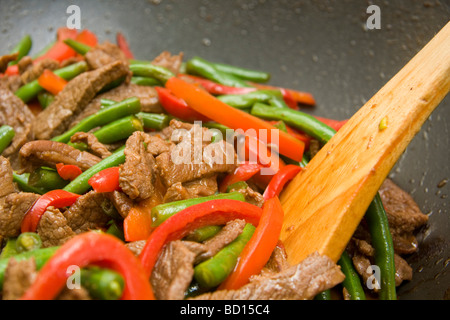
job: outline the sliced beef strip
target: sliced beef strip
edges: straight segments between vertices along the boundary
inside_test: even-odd
[[[155,266],[151,276],[151,282],[154,292],[156,298],[160,300],[180,300],[184,299],[184,293],[188,287],[192,280],[194,272],[193,264],[196,256],[203,251],[203,246],[199,243],[177,240],[171,242],[165,246]]]
[[[35,80],[39,78],[39,76],[43,73],[45,69],[54,70],[58,69],[60,66],[58,61],[51,59],[43,59],[34,64],[30,65],[20,76],[23,83],[24,84],[26,84]]]
[[[85,108],[79,115],[74,118],[72,125],[74,125],[83,119],[97,112],[101,107],[101,99],[107,99],[119,102],[130,97],[137,97],[140,101],[142,112],[157,113],[161,113],[164,111],[160,105],[157,93],[153,87],[147,86],[141,86],[131,83],[123,83],[117,87],[101,94],[97,95]]]
[[[183,55],[185,55],[181,52],[177,55],[173,55],[169,52],[167,51],[163,51],[162,53],[155,58],[151,63],[155,65],[164,67],[168,69],[175,74],[178,74],[183,61]]]
[[[131,199],[124,193],[116,190],[107,194],[109,199],[114,207],[122,218],[126,218],[131,208],[134,206],[135,202]]]
[[[33,60],[32,57],[28,56],[25,56],[17,63],[19,72],[20,75],[32,68],[33,64]]]
[[[331,288],[342,282],[345,277],[338,266],[332,260],[325,256],[317,254],[317,252],[310,255],[300,263],[284,270],[266,277],[257,277],[237,290],[219,290],[211,293],[207,293],[194,298],[197,300],[300,300],[313,299],[318,293]]]
[[[135,256],[139,256],[143,249],[146,243],[146,240],[137,240],[139,241],[134,241],[125,243],[125,245]]]
[[[4,278],[3,291],[3,300],[16,300],[21,298],[34,281],[37,275],[36,268],[36,264],[34,258],[18,261],[12,257],[8,262],[7,266],[5,270]]]
[[[128,65],[128,59],[120,48],[116,45],[108,41],[98,44],[89,50],[85,55],[85,59],[89,66],[93,69],[97,69],[102,67],[108,64],[116,61],[120,61],[127,65]]]
[[[393,240],[396,252],[400,254],[409,254],[415,252],[418,246],[414,233],[417,229],[426,224],[428,220],[428,216],[422,213],[419,207],[411,196],[394,183],[391,179],[386,179],[383,183],[379,191],[379,193],[386,211]]]
[[[10,145],[3,151],[2,155],[9,158],[14,169],[18,169],[20,165],[19,161],[18,150],[28,141],[33,140],[34,136],[33,133],[33,122],[35,117],[26,104],[11,91],[7,89],[0,88],[0,125],[9,125],[14,129],[15,135]]]
[[[59,209],[49,206],[42,216],[38,224],[37,232],[41,239],[42,243],[42,247],[46,248],[54,246],[59,246],[63,244],[70,239],[76,235],[74,231],[68,226],[68,222],[66,218]]]
[[[61,163],[80,166],[79,167],[84,171],[101,161],[102,159],[88,152],[81,151],[65,143],[48,140],[37,140],[26,143],[20,150],[21,164],[25,171],[30,172],[36,167],[43,166],[56,167],[56,164]]]
[[[271,256],[269,260],[266,264],[261,272],[260,276],[267,276],[267,274],[279,273],[289,268],[290,266],[287,260],[287,254],[281,241],[279,241],[277,245],[271,255]]]
[[[98,69],[82,73],[70,81],[68,83],[61,92],[57,95],[52,103],[36,117],[35,121],[34,132],[37,139],[47,140],[66,131],[78,114],[79,114],[85,109],[87,105],[103,87],[111,82],[127,75],[129,71],[128,67],[120,61],[116,61]]]
[[[90,152],[99,157],[103,159],[109,157],[112,153],[108,150],[107,146],[98,141],[97,137],[94,134],[86,132],[76,132],[71,138],[71,142],[74,143],[85,143],[90,151]]]
[[[67,225],[77,234],[96,229],[105,229],[108,222],[111,218],[104,212],[103,207],[105,205],[105,201],[109,201],[108,196],[104,193],[98,193],[94,191],[89,191],[89,192],[79,197],[75,203],[62,213],[67,220]]]
[[[230,189],[230,193],[236,191],[244,195],[246,202],[248,202],[261,208],[264,203],[264,199],[262,195],[258,192],[252,189],[251,187],[247,186],[246,188],[234,189],[235,188]]]
[[[169,188],[168,188],[163,200],[165,203],[193,198],[209,196],[214,194],[218,191],[217,174],[212,176],[198,179],[184,183],[178,182],[174,184]]]
[[[0,88],[6,89],[11,91],[14,92],[16,91],[23,85],[20,75],[8,75],[10,76],[6,76],[0,77]]]
[[[1,56],[0,57],[0,73],[4,73],[5,72],[7,68],[9,63],[17,59],[19,54],[17,53],[12,53],[14,54],[9,54]]]
[[[149,198],[154,193],[157,176],[155,160],[152,154],[148,153],[145,143],[146,139],[150,137],[142,132],[134,132],[128,139],[126,143],[125,152],[124,150],[126,160],[120,170],[120,174],[119,183],[124,193],[128,195],[131,199],[142,200]]]
[[[13,171],[10,164],[9,160],[2,156],[0,156],[0,176],[2,177],[0,181],[0,198],[2,198],[9,194],[16,192],[15,183],[14,185],[13,178]]]

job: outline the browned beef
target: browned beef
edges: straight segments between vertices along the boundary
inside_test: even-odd
[[[108,193],[108,195],[109,199],[114,207],[122,218],[126,218],[130,210],[134,205],[134,201],[128,197],[125,193],[118,191],[114,191],[110,193]]]
[[[386,211],[393,240],[396,252],[400,254],[409,254],[415,252],[418,246],[417,240],[414,235],[414,233],[417,229],[426,224],[428,220],[428,216],[422,213],[419,207],[410,195],[399,187],[390,179],[386,179],[382,185],[379,191],[384,207]]]
[[[21,79],[19,75],[12,75],[8,76],[0,77],[0,88],[6,89],[11,91],[14,92],[18,90],[23,84]]]
[[[77,234],[96,229],[104,229],[111,218],[103,211],[104,202],[109,201],[108,196],[104,193],[98,193],[94,191],[91,191],[79,197],[75,203],[66,210],[63,214],[67,221],[67,225]]]
[[[258,192],[252,189],[251,187],[247,186],[246,188],[234,189],[230,189],[230,192],[236,191],[241,193],[245,196],[246,202],[248,202],[259,207],[262,207],[264,200],[263,196]]]
[[[32,68],[33,62],[33,61],[32,57],[28,56],[24,56],[18,63],[17,65],[18,65],[19,74],[22,74],[31,68]]]
[[[42,243],[42,247],[60,246],[70,239],[75,235],[74,231],[69,227],[66,217],[63,215],[59,209],[52,207],[48,207],[44,214],[42,216],[38,224],[37,232],[41,239]]]
[[[125,245],[126,247],[132,251],[135,256],[139,256],[143,249],[146,243],[146,240],[137,240],[139,241],[127,242]]]
[[[81,151],[65,143],[48,140],[36,140],[26,143],[20,150],[20,154],[22,165],[25,169],[25,170],[30,172],[34,167],[43,166],[56,167],[56,164],[61,163],[75,165],[79,166],[84,171],[102,160],[98,157],[88,152]]]
[[[164,51],[152,61],[152,64],[164,67],[168,69],[175,74],[178,74],[183,61],[183,53],[181,52],[177,55],[171,55],[171,53],[167,51]]]
[[[268,262],[266,264],[261,272],[260,276],[264,276],[268,274],[278,273],[283,271],[289,268],[289,264],[287,260],[287,254],[280,240],[279,242],[272,253],[270,258]]]
[[[5,271],[3,289],[3,300],[16,300],[22,297],[26,290],[30,287],[37,275],[36,270],[36,264],[34,258],[30,259],[18,261],[12,257],[9,261]]]
[[[177,240],[171,242],[165,246],[153,270],[151,277],[151,282],[154,292],[156,298],[162,300],[180,300],[184,298],[184,293],[188,287],[192,280],[194,272],[193,264],[196,256],[203,251],[203,245],[193,242]]]
[[[335,286],[344,280],[345,276],[334,262],[326,256],[322,256],[317,253],[313,253],[300,263],[281,272],[265,277],[257,277],[237,290],[221,290],[201,295],[195,298],[199,300],[297,300],[305,300],[314,298],[319,293]]]
[[[148,140],[149,136],[142,132],[134,132],[128,139],[126,143],[125,154],[126,161],[120,170],[120,186],[125,194],[126,194],[132,199],[142,200],[150,197],[154,193],[157,176],[155,160],[152,154],[148,152],[144,143]]]
[[[31,193],[25,193],[21,192],[17,193],[13,180],[12,169],[7,159],[0,156],[0,174],[2,178],[0,184],[1,189],[0,194],[0,237],[7,238],[19,236],[21,223],[25,214],[39,197],[39,195]]]
[[[64,288],[59,294],[56,299],[57,300],[92,300],[92,299],[89,294],[89,293],[85,288],[81,287],[76,287],[72,289],[67,288],[69,287],[64,287]]]
[[[39,76],[43,73],[45,69],[54,70],[58,69],[60,65],[58,61],[51,59],[43,59],[34,64],[30,65],[22,74],[21,72],[21,79],[24,85],[39,78]]]
[[[93,154],[103,159],[109,157],[112,153],[108,150],[107,146],[98,141],[97,137],[94,134],[85,132],[76,132],[71,138],[71,142],[74,143],[84,143],[88,146],[88,150]]]
[[[12,53],[14,54],[9,54],[1,56],[0,57],[0,73],[4,73],[5,72],[7,68],[9,63],[17,59],[18,57],[18,53]]]
[[[21,99],[14,95],[12,91],[0,88],[0,125],[9,125],[14,129],[15,135],[10,146],[3,151],[2,155],[10,159],[11,164],[14,169],[18,169],[20,164],[19,161],[18,151],[24,143],[34,138],[33,133],[33,121],[35,117],[28,107]]]
[[[106,92],[100,94],[95,97],[78,116],[74,119],[73,124],[77,123],[81,120],[97,112],[101,107],[101,99],[108,99],[118,102],[131,97],[137,97],[140,101],[142,112],[158,113],[162,113],[163,110],[160,104],[156,90],[152,87],[148,86],[141,86],[131,83],[124,83],[119,86]]]
[[[111,82],[127,75],[129,70],[125,64],[119,61],[117,61],[92,71],[84,72],[70,81],[60,93],[56,96],[54,101],[43,111],[36,117],[35,122],[34,131],[36,138],[44,140],[49,139],[66,131],[78,114],[82,112],[88,104],[103,87]]]
[[[85,55],[85,59],[89,66],[93,69],[97,69],[116,61],[120,61],[126,65],[128,65],[128,60],[122,50],[116,45],[106,40],[105,42],[97,45],[89,50]]]
[[[208,196],[215,194],[218,190],[217,179],[217,174],[212,176],[198,179],[184,183],[178,182],[172,185],[167,191],[164,197],[164,202],[171,202],[175,201]]]

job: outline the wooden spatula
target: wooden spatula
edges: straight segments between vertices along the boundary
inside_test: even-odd
[[[281,195],[281,201],[285,214],[281,238],[286,248],[290,264],[298,263],[311,253],[317,251],[328,256],[335,261],[338,260],[382,183],[409,143],[435,108],[449,92],[450,86],[450,22],[416,55],[416,56],[350,119],[328,143],[324,146],[303,171],[296,176]],[[388,125],[380,127],[382,121]]]

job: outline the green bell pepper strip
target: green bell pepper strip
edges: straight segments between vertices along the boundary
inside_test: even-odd
[[[69,181],[63,179],[58,173],[55,169],[51,168],[44,167],[40,167],[31,172],[28,179],[28,185],[35,188],[40,189],[47,191],[64,188],[69,182]]]
[[[141,108],[140,101],[137,97],[133,97],[124,100],[106,108],[101,109],[96,113],[82,120],[76,125],[61,135],[56,137],[52,138],[52,141],[62,142],[66,143],[70,141],[71,136],[77,132],[87,132],[97,127],[102,126],[109,123],[126,116],[138,113]]]
[[[26,192],[34,193],[42,195],[46,193],[47,191],[46,189],[34,187],[28,184],[29,177],[30,173],[24,173],[20,175],[15,172],[13,172],[13,182],[17,183],[18,186],[21,191]]]
[[[39,84],[37,79],[28,83],[21,87],[16,91],[15,90],[15,95],[21,99],[26,103],[35,98],[38,94],[44,90]],[[85,61],[80,61],[80,62],[73,64],[63,68],[59,69],[53,71],[56,75],[68,81],[72,79],[78,75],[88,70],[88,67]]]
[[[15,135],[15,131],[14,130],[11,126],[7,125],[4,125],[0,127],[0,154],[9,146],[13,139]]]
[[[225,199],[237,200],[245,202],[245,196],[238,192],[233,192],[231,193],[226,193],[216,194],[211,196],[195,198],[177,201],[161,204],[156,206],[152,208],[151,212],[152,220],[152,227],[156,227],[173,215],[181,211],[186,208],[194,205],[212,200]]]

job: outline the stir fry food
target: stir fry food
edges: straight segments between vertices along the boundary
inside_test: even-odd
[[[283,189],[346,122],[313,116],[301,110],[305,106],[315,106],[312,94],[268,84],[271,74],[206,60],[200,57],[184,60],[183,53],[172,54],[166,51],[147,60],[136,60],[122,34],[117,34],[117,43],[99,41],[92,31],[59,28],[55,40],[35,56],[29,55],[32,43],[31,36],[25,36],[11,52],[0,57],[0,184],[0,294],[3,299],[159,299],[170,300],[193,299],[345,299],[360,300],[370,298],[397,299],[396,288],[412,277],[412,269],[403,257],[417,251],[418,245],[414,233],[428,221],[413,199],[387,178],[338,262],[316,252],[296,265],[289,265],[283,245],[279,238],[283,222],[283,210],[278,197]]]

